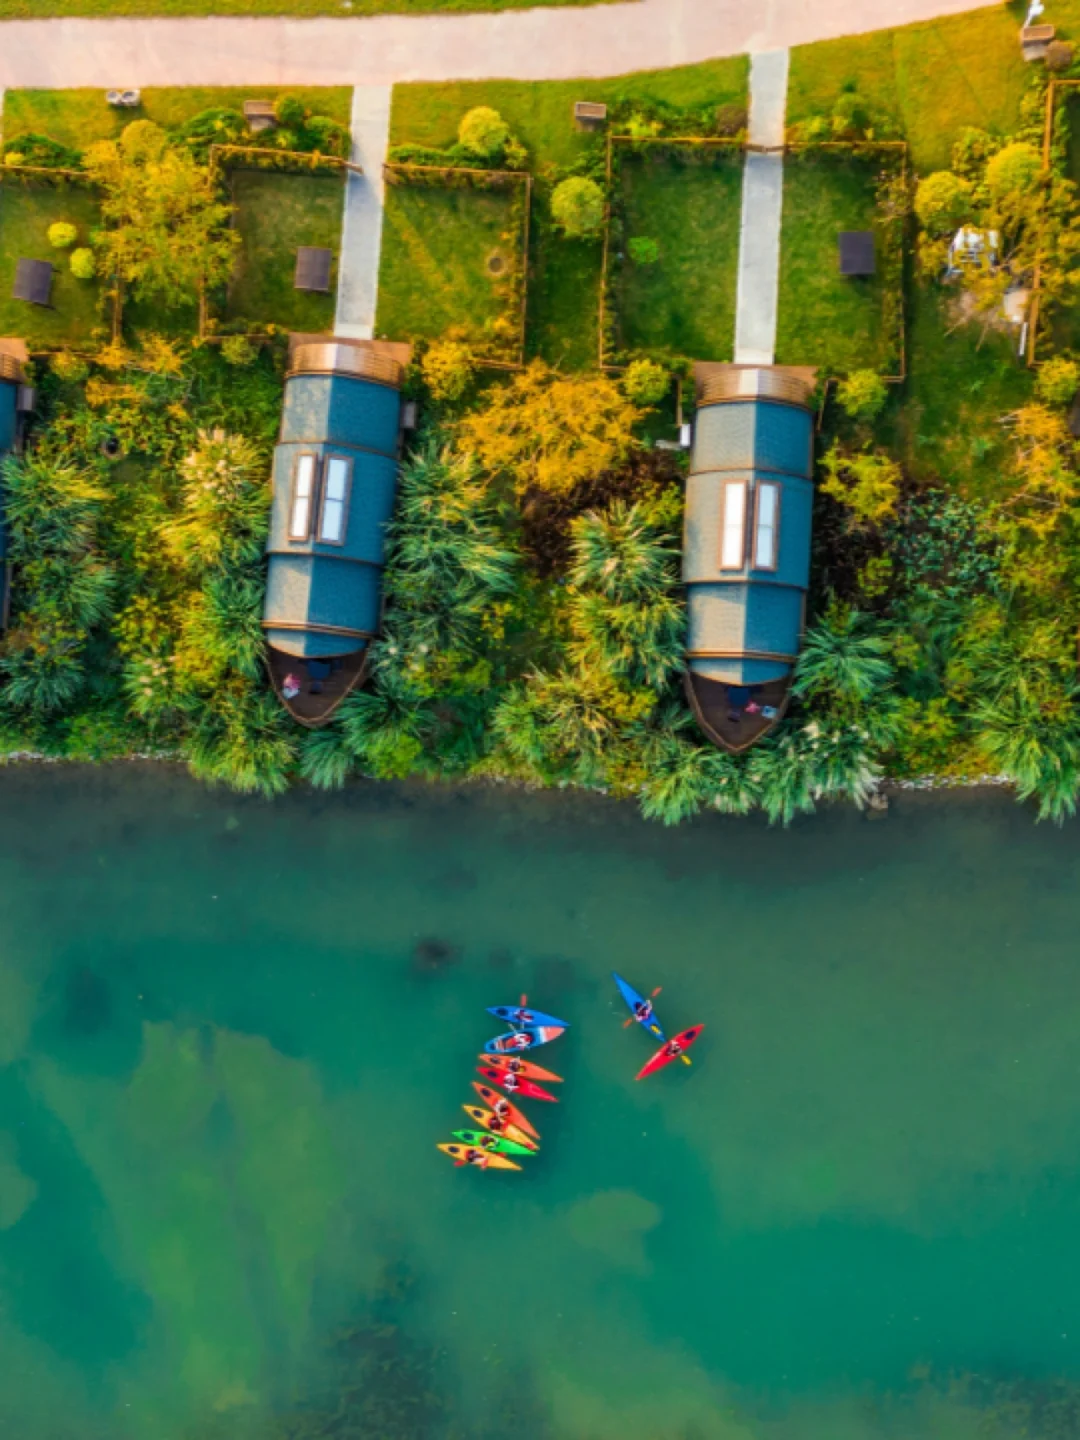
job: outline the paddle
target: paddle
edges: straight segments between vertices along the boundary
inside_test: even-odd
[[[630,1025],[636,1022],[641,1023],[636,1015],[632,1014],[624,1023],[624,1028],[629,1028]],[[656,987],[648,998],[652,1000],[661,993],[663,987]]]

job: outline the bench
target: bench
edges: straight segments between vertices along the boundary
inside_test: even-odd
[[[258,133],[275,128],[277,123],[273,103],[265,100],[250,100],[243,103],[243,113],[249,129],[253,133]]]
[[[602,128],[606,121],[608,108],[606,104],[594,102],[579,101],[574,104],[573,114],[576,127],[580,130],[593,130]]]
[[[1045,58],[1048,49],[1056,34],[1056,27],[1051,24],[1024,26],[1019,33],[1023,59],[1029,62]]]

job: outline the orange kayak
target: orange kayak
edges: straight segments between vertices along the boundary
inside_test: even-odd
[[[473,1088],[487,1106],[522,1131],[539,1140],[539,1133],[520,1110],[519,1110],[497,1091],[476,1081],[472,1081]]]
[[[504,1124],[500,1122],[501,1128],[491,1132],[504,1136],[509,1140],[526,1147],[535,1153],[539,1147],[537,1141],[509,1121]],[[486,1130],[492,1131],[492,1123],[496,1118],[493,1112],[478,1106],[465,1105],[463,1108],[473,1121]]]
[[[512,1072],[525,1079],[555,1083],[563,1083],[561,1077],[541,1067],[514,1056],[482,1054],[478,1058],[486,1067]]]
[[[440,1143],[437,1148],[454,1159],[457,1164],[470,1168],[499,1169],[520,1171],[522,1167],[505,1156],[457,1143]],[[475,1163],[469,1160],[468,1156],[477,1156],[482,1163]]]

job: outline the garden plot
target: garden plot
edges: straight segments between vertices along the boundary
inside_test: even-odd
[[[694,148],[674,144],[649,148],[642,154],[624,154],[619,158],[616,225],[613,232],[609,296],[616,313],[611,339],[620,350],[643,350],[704,360],[730,360],[733,354],[743,163],[741,147]]]
[[[20,336],[32,349],[91,344],[95,333],[107,327],[100,308],[100,287],[95,280],[76,280],[69,268],[71,249],[57,250],[49,244],[48,229],[55,222],[69,222],[77,227],[76,248],[88,245],[90,231],[100,224],[98,204],[92,191],[74,186],[38,186],[9,182],[0,185],[0,334]],[[50,308],[11,298],[18,259],[23,258],[48,261],[55,267]]]
[[[836,375],[866,368],[885,374],[898,373],[902,362],[902,232],[902,220],[886,220],[881,199],[883,158],[824,147],[790,153],[785,160],[776,360],[779,364],[816,366]],[[876,274],[864,277],[844,277],[839,272],[838,244],[841,231],[873,231],[877,258]]]
[[[418,340],[452,336],[468,343],[480,358],[519,360],[524,207],[522,183],[487,189],[404,181],[387,185],[379,290],[377,334],[397,340]]]
[[[234,224],[242,240],[224,311],[224,319],[231,324],[242,322],[254,329],[272,324],[297,331],[318,332],[333,330],[337,263],[341,243],[344,190],[343,175],[300,175],[238,170],[232,176],[232,196],[236,209]],[[300,245],[331,249],[335,258],[329,294],[294,290],[296,253]]]

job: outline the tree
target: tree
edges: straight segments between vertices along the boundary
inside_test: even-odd
[[[807,631],[796,666],[792,693],[826,709],[845,714],[857,713],[872,700],[891,688],[894,674],[888,656],[888,640],[875,623],[852,608],[834,603],[819,621]]]
[[[1039,368],[1036,379],[1036,391],[1040,399],[1049,405],[1067,405],[1072,401],[1080,387],[1080,364],[1075,360],[1065,356],[1054,356],[1042,363]]]
[[[1041,157],[1035,146],[1025,141],[1016,141],[1003,148],[989,159],[986,169],[986,184],[992,198],[1000,204],[1013,204],[1034,189],[1042,169]]]
[[[469,347],[462,341],[450,339],[433,341],[424,352],[421,362],[421,373],[433,399],[453,402],[461,399],[467,390],[475,370],[475,363]]]
[[[866,450],[848,454],[835,442],[822,458],[822,465],[826,478],[821,486],[822,491],[847,507],[851,512],[854,522],[863,526],[878,526],[895,514],[900,492],[901,471],[898,464],[885,455]]]
[[[887,400],[888,390],[884,380],[874,371],[865,369],[855,371],[839,383],[837,390],[837,401],[848,416],[857,421],[872,422],[878,417]]]
[[[510,139],[510,129],[499,113],[491,107],[479,106],[469,110],[460,122],[458,134],[459,143],[463,148],[480,157],[489,159],[500,154],[505,148]]]
[[[192,301],[202,287],[224,283],[231,272],[241,236],[227,227],[232,208],[219,200],[209,175],[188,151],[171,145],[165,133],[150,121],[138,121],[126,127],[118,139],[94,142],[85,153],[84,166],[90,178],[101,187],[104,226],[98,238],[106,271],[132,286],[139,298],[155,298],[170,306]]]
[[[520,494],[534,487],[556,494],[567,494],[583,481],[597,476],[624,461],[634,446],[633,427],[642,415],[610,377],[600,374],[570,375],[565,376],[536,361],[507,385],[492,389],[484,405],[465,416],[459,428],[459,447],[474,453],[484,469],[509,475]]]
[[[622,376],[623,391],[634,404],[644,406],[652,406],[658,404],[665,396],[670,386],[670,377],[668,371],[658,362],[643,358],[631,362]]]
[[[973,203],[973,187],[967,179],[950,171],[938,171],[922,178],[918,183],[914,203],[916,215],[923,228],[932,235],[948,235],[971,218]]]
[[[556,186],[552,196],[552,215],[557,225],[570,237],[587,237],[597,234],[603,225],[605,210],[604,192],[597,182],[585,177],[577,176],[566,179]]]

